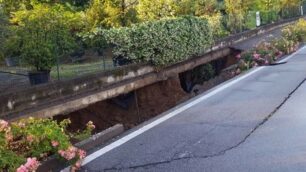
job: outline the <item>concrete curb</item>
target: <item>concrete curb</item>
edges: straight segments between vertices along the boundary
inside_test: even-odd
[[[94,148],[102,143],[104,143],[113,138],[119,135],[124,132],[124,128],[122,124],[116,124],[116,125],[101,132],[83,141],[76,144],[75,146],[84,150],[90,150]]]

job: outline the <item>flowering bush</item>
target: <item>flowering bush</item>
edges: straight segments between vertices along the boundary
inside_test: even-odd
[[[238,65],[237,73],[239,73],[244,70],[247,70],[253,67],[259,66],[272,64],[274,62],[278,59],[283,55],[283,52],[279,50],[271,43],[264,42],[260,44],[256,47],[256,48],[242,53],[237,55],[237,59],[239,60]]]
[[[40,119],[30,118],[15,122],[10,124],[4,120],[0,120],[0,171],[7,171],[28,172],[35,171],[43,160],[47,157],[54,154],[72,164],[71,170],[74,171],[78,169],[81,165],[82,160],[85,158],[86,154],[85,152],[71,145],[69,136],[66,132],[66,128],[70,122],[69,120],[65,120],[58,124],[57,122],[51,119]],[[91,123],[89,123],[92,129],[95,126]]]
[[[295,42],[295,43],[304,41],[306,36],[306,20],[304,19],[300,19],[299,21],[292,25],[290,25],[286,27],[282,30],[282,35],[286,40],[290,40]]]
[[[304,19],[300,19],[299,21],[292,25],[285,27],[282,31],[282,36],[281,38],[274,41],[274,46],[278,48],[280,50],[287,54],[289,54],[297,50],[299,45],[299,43],[304,41],[306,36],[306,20]]]
[[[284,38],[283,36],[282,38],[278,39],[274,41],[273,40],[273,45],[278,49],[286,54],[289,54],[296,51],[297,50],[299,46],[299,42],[296,42],[292,40]]]
[[[237,55],[239,61],[237,70],[236,74],[241,72],[243,70],[247,70],[255,66],[268,65],[274,62],[284,54],[289,54],[298,50],[300,42],[304,41],[306,37],[306,19],[300,19],[299,21],[292,25],[285,27],[282,31],[282,37],[274,40],[270,43],[265,42],[260,44],[254,49],[242,53]]]

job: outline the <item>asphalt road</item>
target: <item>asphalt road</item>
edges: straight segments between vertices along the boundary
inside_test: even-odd
[[[298,172],[306,171],[306,82],[306,47],[296,54],[285,64],[281,65],[258,68],[232,80],[182,105],[178,109],[207,96],[203,100],[169,119],[118,146],[110,149],[82,167],[82,171],[148,171],[157,172],[161,171],[174,172],[197,171],[222,172],[233,171],[237,172],[254,171],[271,171],[275,172],[288,171]],[[161,118],[168,115],[164,113]]]
[[[281,37],[281,30],[284,28],[278,28],[263,34],[259,35],[256,36],[246,40],[238,43],[230,47],[240,50],[247,50],[251,49],[255,47],[259,44],[263,42],[271,42],[271,41],[280,37]]]

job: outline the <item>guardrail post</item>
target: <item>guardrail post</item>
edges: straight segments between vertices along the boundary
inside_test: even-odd
[[[258,10],[256,13],[256,25],[258,28],[261,24],[260,13]]]

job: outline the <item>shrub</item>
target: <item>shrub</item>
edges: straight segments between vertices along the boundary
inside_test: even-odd
[[[285,27],[282,31],[282,36],[288,40],[296,42],[300,42],[305,41],[306,37],[306,20],[304,19],[300,19],[299,21],[292,25]]]
[[[84,157],[85,159],[85,152],[72,146],[69,140],[70,139],[66,132],[66,128],[69,123],[69,120],[64,120],[59,124],[55,121],[51,119],[38,119],[30,118],[15,122],[10,124],[4,120],[0,120],[0,171],[15,171],[17,168],[17,171],[35,171],[39,165],[39,161],[44,159],[49,156],[55,154],[59,157],[68,161],[72,164],[74,169],[80,167],[81,162]]]
[[[216,76],[216,72],[213,66],[209,63],[210,64],[205,64],[195,68],[195,69],[192,70],[192,78],[193,82],[200,84],[203,84],[204,82],[209,80],[215,77]]]
[[[187,17],[183,17],[172,19],[166,19],[158,21],[147,22],[142,24],[134,25],[133,26],[107,30],[99,29],[93,32],[88,33],[84,35],[84,38],[90,38],[94,45],[98,47],[109,46],[113,46],[113,53],[118,57],[122,57],[130,60],[134,62],[150,62],[155,65],[166,65],[184,60],[196,55],[203,53],[212,43],[212,31],[209,26],[207,20],[195,17],[185,16]]]
[[[278,49],[286,54],[289,54],[297,50],[299,45],[299,43],[297,43],[294,41],[283,37],[273,41],[273,45]]]
[[[238,65],[239,72],[238,73],[241,71],[247,70],[253,67],[259,66],[272,64],[274,62],[283,55],[283,52],[278,49],[271,43],[264,42],[260,44],[257,47],[253,49],[242,53],[237,56],[238,60],[239,60]]]

